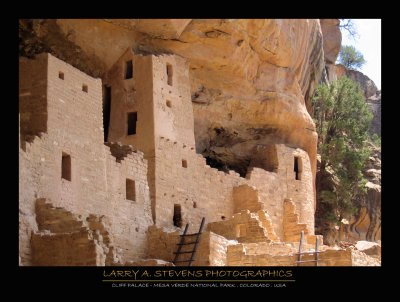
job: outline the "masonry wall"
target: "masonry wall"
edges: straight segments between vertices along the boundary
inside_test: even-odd
[[[100,249],[96,244],[93,239],[90,239],[86,231],[80,231],[80,232],[60,234],[33,234],[32,239],[32,248],[33,256],[32,265],[37,266],[46,266],[50,265],[57,266],[63,266],[67,265],[78,266],[92,266],[99,265],[104,262],[105,256],[101,253]]]
[[[273,172],[257,167],[250,167],[246,177],[248,184],[257,188],[259,196],[259,200],[263,203],[263,209],[268,211],[274,226],[276,234],[283,240],[283,227],[282,223],[283,219],[284,199],[291,197],[296,206],[296,212],[299,216],[299,221],[306,224],[310,234],[314,234],[314,202],[313,183],[310,163],[308,154],[304,151],[298,148],[294,148],[281,144],[276,144],[275,149],[277,153],[278,165]],[[294,169],[294,157],[300,158],[302,166],[300,180],[296,180]],[[263,148],[260,148],[254,152],[263,152]],[[274,168],[275,166],[275,156],[273,156],[274,160]]]
[[[227,247],[227,266],[297,266],[297,255],[295,255],[295,251],[290,246],[279,244],[254,243],[252,244],[244,244],[232,245]],[[319,254],[319,259],[318,266],[352,266],[352,252],[350,249],[346,250],[337,250],[329,249]],[[310,260],[314,260],[316,256],[307,254],[302,256],[302,261]],[[310,262],[308,263],[303,263],[299,266],[315,266],[314,262]]]
[[[153,101],[154,111],[155,137],[163,137],[172,141],[180,142],[190,148],[195,147],[193,110],[192,106],[189,77],[189,70],[187,62],[182,58],[178,56],[172,56],[164,55],[162,56],[152,56],[153,62]],[[173,74],[168,77],[167,69]]]
[[[102,210],[102,214],[112,216],[112,232],[114,236],[115,245],[121,249],[125,259],[133,260],[145,257],[147,253],[147,230],[148,226],[152,225],[150,198],[149,189],[147,181],[147,162],[143,157],[143,153],[139,152],[130,154],[123,160],[119,164],[112,155],[107,154],[106,168],[107,182],[107,193],[108,207]],[[126,180],[127,178],[135,181],[135,200],[128,200],[126,197]]]
[[[287,172],[287,186],[288,190],[287,194],[288,198],[292,198],[296,206],[300,221],[301,222],[306,224],[310,234],[314,234],[314,217],[315,211],[314,204],[313,181],[311,166],[308,153],[303,150],[297,148],[294,150],[286,149],[286,152],[282,152],[285,159]],[[293,170],[293,156],[299,158],[299,165],[301,165],[301,179],[297,180],[295,178],[295,173]]]
[[[206,217],[206,223],[215,221],[219,221],[224,217],[230,218],[233,214],[233,200],[232,193],[234,187],[246,181],[242,178],[237,173],[233,172],[229,175],[210,167],[206,165],[205,160],[201,155],[196,154],[194,148],[185,147],[182,143],[172,141],[161,137],[157,142],[156,173],[156,211],[157,215],[156,224],[159,226],[169,227],[173,226],[174,204],[181,205],[182,222],[184,226],[187,222],[195,229],[199,227],[202,217]],[[186,169],[182,164],[182,160],[186,161]]]
[[[36,66],[36,74],[31,71],[30,59],[25,58],[21,58],[19,66],[19,96],[20,100],[19,104],[20,122],[20,133],[24,141],[28,137],[25,136],[34,135],[38,135],[42,132],[47,132],[47,60],[45,56],[41,56],[37,59]]]
[[[103,145],[102,102],[102,93],[101,80],[92,78],[52,56],[46,54],[40,56],[40,60],[30,60],[25,70],[26,74],[38,74],[37,64],[43,64],[43,60],[47,61],[47,72],[42,75],[47,84],[47,132],[27,143],[25,151],[20,148],[19,182],[20,188],[20,251],[22,263],[29,266],[32,259],[30,241],[33,232],[37,231],[34,202],[38,198],[45,198],[58,207],[64,208],[85,218],[91,215],[106,216],[110,222],[109,227],[110,236],[115,237],[116,247],[123,257],[128,259],[144,256],[146,247],[145,234],[147,226],[151,224],[149,191],[146,174],[147,164],[142,153],[131,153],[120,163],[112,156],[109,147]],[[127,200],[125,194],[126,178],[130,178],[136,182],[136,201]],[[62,178],[62,155],[70,155],[71,169],[71,180]],[[24,93],[29,92],[29,87],[24,87]],[[64,79],[58,77],[62,71]]]
[[[129,48],[114,65],[106,75],[104,81],[104,86],[111,86],[111,102],[110,123],[107,142],[120,142],[127,145],[132,145],[145,153],[146,158],[154,156],[154,121],[153,98],[153,83],[154,81],[152,56],[135,56]],[[128,113],[137,111],[136,134],[128,135]],[[132,62],[132,78],[126,78],[126,74],[127,62]]]
[[[195,260],[192,265],[195,266],[223,266],[227,265],[226,256],[228,245],[237,244],[237,241],[229,240],[219,235],[209,231],[202,232],[195,257]],[[177,249],[177,244],[180,239],[180,232],[169,228],[160,228],[153,226],[149,228],[148,237],[148,244],[149,258],[160,259],[171,262],[173,261],[175,256],[174,253]],[[193,250],[193,245],[185,245],[181,251]],[[191,254],[184,254],[180,256],[179,260],[184,260],[189,258]],[[180,264],[186,266],[186,262]],[[188,233],[193,233],[192,230]]]

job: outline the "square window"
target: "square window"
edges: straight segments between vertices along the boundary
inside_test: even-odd
[[[187,168],[187,160],[182,160],[182,167]]]

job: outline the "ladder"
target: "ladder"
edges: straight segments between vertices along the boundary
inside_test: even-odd
[[[307,263],[314,262],[316,267],[317,265],[318,267],[318,263],[320,260],[318,255],[323,252],[319,251],[318,252],[319,242],[318,237],[316,237],[315,247],[315,251],[314,252],[310,251],[306,252],[302,252],[302,246],[304,239],[304,231],[301,231],[301,233],[299,245],[299,252],[295,254],[298,255],[297,262],[296,260],[297,266],[300,266],[301,263]],[[302,255],[306,255],[304,254],[310,255],[314,255],[314,260],[302,260]]]
[[[195,260],[194,258],[197,250],[197,248],[204,224],[205,220],[203,216],[198,232],[193,234],[187,234],[187,229],[188,231],[189,224],[186,224],[184,231],[182,235],[180,235],[180,241],[177,245],[178,247],[176,252],[174,252],[175,256],[173,262],[173,264],[182,263],[188,263],[188,267],[189,265],[190,267]],[[185,259],[179,260],[179,255],[190,254],[190,258],[189,259]],[[191,249],[187,251],[182,251],[182,247],[185,246],[189,246],[192,245],[192,249]],[[190,239],[192,239],[188,242],[185,241],[186,238]],[[191,238],[195,238],[194,240]]]

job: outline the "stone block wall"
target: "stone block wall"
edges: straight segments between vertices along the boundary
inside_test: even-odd
[[[143,158],[143,154],[139,150],[135,153],[129,154],[120,162],[106,150],[107,155],[106,162],[107,188],[107,193],[108,207],[102,209],[101,214],[109,216],[112,222],[111,233],[115,234],[115,243],[116,247],[120,248],[125,260],[130,260],[143,258],[147,253],[146,247],[147,245],[147,228],[152,224],[149,188],[147,181],[147,161]],[[128,199],[127,192],[127,179],[133,182],[134,200]]]
[[[262,203],[259,200],[258,195],[258,191],[254,188],[247,185],[240,185],[242,186],[234,187],[233,190],[233,197],[234,209],[234,213],[238,213],[242,211],[243,210],[248,210],[251,212],[256,212],[262,209],[263,207]]]
[[[177,56],[167,55],[161,56],[152,56],[153,64],[153,97],[155,138],[160,137],[164,137],[173,141],[179,142],[189,147],[195,147],[194,130],[194,121],[190,87],[188,64],[184,58]]]
[[[299,222],[307,224],[310,234],[314,234],[314,202],[313,183],[311,167],[308,154],[304,151],[298,148],[292,148],[283,144],[276,144],[274,148],[266,147],[267,153],[272,157],[273,164],[266,163],[267,159],[264,159],[263,167],[274,167],[274,172],[270,171],[254,166],[250,167],[246,177],[248,181],[248,185],[255,187],[258,191],[259,199],[263,204],[262,209],[267,211],[273,223],[274,229],[279,238],[283,239],[283,228],[284,198],[291,198],[296,206],[296,212],[299,216]],[[296,174],[294,170],[294,165],[296,156],[298,159],[298,169],[300,169],[297,177],[301,179],[296,179]],[[264,148],[258,148],[255,153],[263,152]],[[271,154],[271,152],[277,152],[276,156]],[[260,154],[255,157],[262,158]],[[257,160],[258,164],[261,161]]]
[[[46,83],[48,116],[47,123],[48,131],[26,143],[26,149],[19,149],[19,192],[20,224],[20,248],[21,260],[24,265],[31,265],[31,233],[38,230],[35,218],[35,199],[45,198],[56,207],[60,207],[82,216],[83,220],[90,215],[105,216],[109,221],[109,235],[116,238],[116,247],[124,258],[139,258],[145,255],[147,227],[152,224],[149,191],[147,180],[147,163],[141,152],[128,154],[121,162],[117,162],[115,157],[111,155],[110,148],[103,145],[102,104],[101,81],[88,76],[73,67],[50,55],[41,55],[38,60],[29,60],[23,63],[31,66],[25,69],[28,74],[39,74],[35,64],[42,65],[45,60],[47,72],[41,75]],[[137,200],[127,200],[126,195],[126,178],[134,180]],[[29,94],[29,86],[24,86],[23,93]],[[65,170],[69,170],[69,177],[63,178]],[[69,161],[62,160],[65,156],[69,157]],[[26,102],[21,96],[20,102]]]
[[[202,233],[195,256],[195,260],[192,265],[195,266],[223,266],[227,265],[226,258],[227,247],[233,244],[237,244],[237,241],[229,240],[224,237],[209,231],[206,231]],[[177,229],[159,228],[155,226],[150,226],[148,234],[148,252],[149,250],[148,258],[161,259],[165,261],[172,262],[175,256],[174,252],[176,252],[180,238],[180,231]],[[180,251],[188,251],[193,249],[193,245],[185,245]],[[180,256],[179,260],[186,260],[191,254],[186,255],[184,254]],[[177,263],[176,265],[186,266],[187,262],[181,264]]]
[[[35,135],[37,136],[43,132],[47,132],[47,110],[47,57],[44,55],[40,55],[36,61],[34,70],[28,58],[21,58],[19,66],[19,94],[20,132],[23,144],[26,140],[31,141]]]
[[[216,222],[208,224],[208,230],[220,235],[230,240],[236,240],[239,242],[270,242],[267,230],[264,227],[257,213],[251,213],[247,210],[240,213],[234,214],[233,218],[225,221]]]
[[[223,220],[223,217],[230,218],[233,214],[233,204],[232,191],[234,187],[246,181],[236,173],[227,174],[223,172],[206,165],[205,158],[195,153],[195,150],[181,143],[164,138],[160,138],[157,142],[157,156],[155,160],[156,172],[156,224],[160,226],[169,227],[173,226],[174,204],[180,205],[183,225],[189,223],[195,229],[199,227],[202,217],[206,217],[206,224],[210,222]]]
[[[32,250],[33,254],[32,265],[37,266],[47,266],[51,265],[56,266],[87,266],[104,265],[104,258],[106,257],[99,252],[99,248],[93,239],[89,238],[89,233],[85,230],[73,233],[50,234],[42,233],[35,233],[32,237]]]
[[[296,248],[280,243],[252,243],[248,244],[240,244],[227,246],[227,266],[297,266],[297,262]],[[352,252],[350,249],[346,250],[339,250],[329,249],[319,254],[319,259],[318,266],[351,266],[353,261],[352,258]],[[302,256],[302,261],[310,260],[314,260],[316,256],[307,254]],[[306,263],[301,263],[300,266],[315,266],[315,262],[308,262]]]
[[[145,153],[146,158],[151,157],[154,152],[154,119],[153,96],[153,80],[154,82],[152,56],[135,56],[129,48],[114,65],[105,76],[104,83],[111,90],[110,109],[110,119],[107,142],[120,142],[126,145],[131,145]],[[135,133],[128,134],[128,114],[136,111],[137,117]],[[130,75],[127,69],[131,69]]]

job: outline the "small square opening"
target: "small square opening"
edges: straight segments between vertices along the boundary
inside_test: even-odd
[[[184,160],[183,158],[182,163],[182,167],[187,168],[187,160]]]
[[[86,93],[88,93],[88,85],[84,84],[82,86],[82,91]]]
[[[135,189],[135,181],[130,179],[126,179],[126,199],[129,200],[134,201],[136,200]]]
[[[172,108],[172,104],[170,100],[167,100],[166,102],[166,106],[170,108]]]
[[[59,79],[65,80],[64,79],[64,73],[60,71],[59,72]]]
[[[61,177],[66,180],[71,181],[71,156],[63,152],[62,155],[62,170]]]

